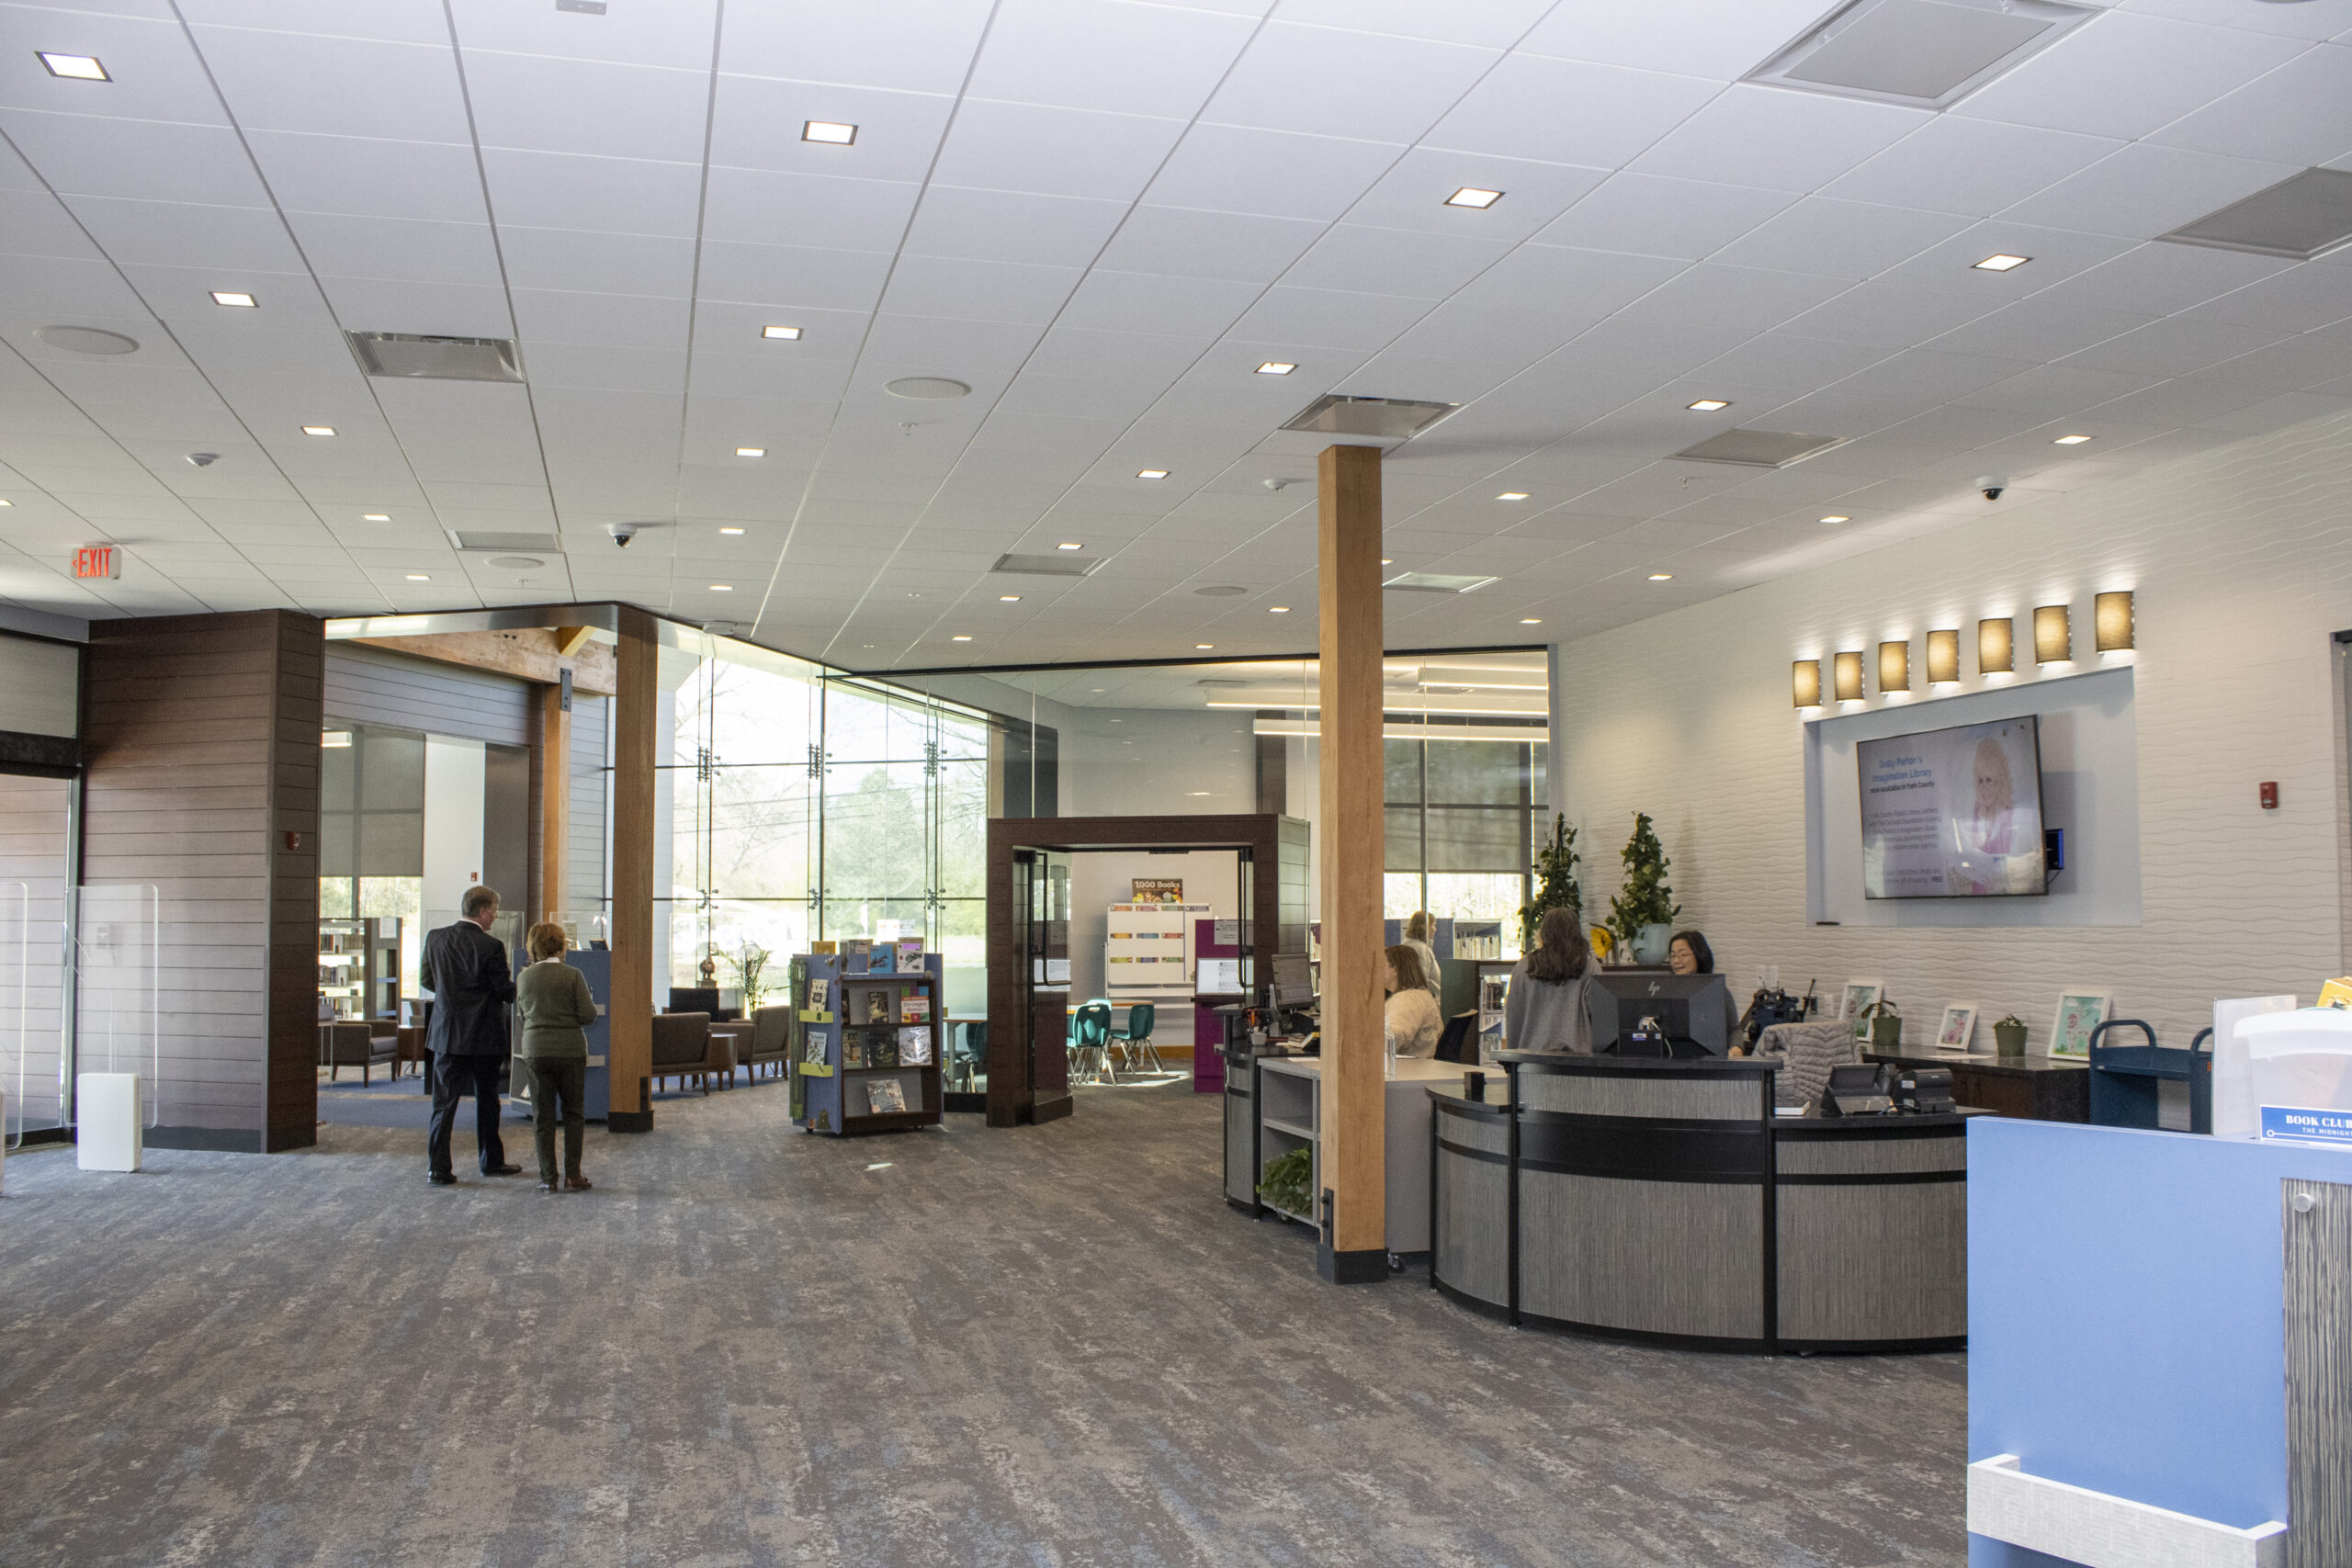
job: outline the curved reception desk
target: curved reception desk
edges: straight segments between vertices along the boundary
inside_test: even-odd
[[[1503,1053],[1506,1078],[1474,1102],[1458,1089],[1432,1089],[1430,1279],[1435,1287],[1465,1306],[1511,1322],[1702,1349],[1767,1353],[1962,1348],[1966,1336],[1966,1119],[1962,1115],[1776,1116],[1770,1063],[1647,1061],[1537,1053]]]

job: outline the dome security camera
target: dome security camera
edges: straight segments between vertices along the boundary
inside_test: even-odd
[[[1974,480],[1975,486],[1988,502],[1997,501],[2007,486],[2007,478],[1996,476],[1983,476]]]
[[[606,531],[617,547],[626,549],[636,536],[638,529],[636,525],[628,523],[615,523],[607,525]]]

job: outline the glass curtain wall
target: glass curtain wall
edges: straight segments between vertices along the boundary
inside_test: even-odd
[[[1547,798],[1545,742],[1431,739],[1388,739],[1384,742],[1385,833],[1384,916],[1400,919],[1421,908],[1441,919],[1501,921],[1502,958],[1520,957],[1519,910],[1531,896],[1532,847],[1543,831],[1543,802]]]

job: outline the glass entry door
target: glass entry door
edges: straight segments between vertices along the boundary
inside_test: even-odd
[[[1067,1036],[1070,987],[1069,937],[1070,855],[1061,851],[1015,851],[1013,868],[1013,944],[1019,957],[1020,1016],[1026,1025],[1026,1048],[1016,1060],[1027,1081],[1018,1086],[1020,1102],[1035,1108],[1040,1100],[1057,1100],[1069,1094]]]

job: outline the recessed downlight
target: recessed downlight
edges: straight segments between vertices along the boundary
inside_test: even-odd
[[[250,309],[257,307],[257,301],[253,294],[234,291],[215,290],[210,292],[210,298],[218,306]]]
[[[734,450],[738,457],[753,458],[764,457],[766,449],[763,447],[750,446],[740,446]]]
[[[1824,525],[1831,525],[1846,523],[1851,520],[1850,516],[1844,514],[1831,514],[1819,517],[1818,522]]]
[[[732,584],[714,583],[708,585],[708,591],[717,592],[732,592]]]
[[[1057,549],[1063,551],[1076,551],[1083,548],[1082,543],[1077,542],[1061,542],[1057,545]]]
[[[1996,254],[1972,265],[1972,269],[1994,272],[2006,272],[2025,265],[2032,259],[2029,256],[2007,254]]]
[[[810,142],[832,145],[853,145],[859,127],[849,123],[811,120],[805,123],[802,140]]]
[[[1015,594],[1000,595],[1000,603],[1020,603],[1023,596]]]
[[[802,337],[802,329],[797,326],[770,324],[763,327],[762,335],[763,339],[791,341],[797,341]]]
[[[388,522],[391,520],[390,514],[382,513],[367,513],[362,515],[361,520],[371,522]]]
[[[51,75],[61,78],[106,82],[112,80],[99,61],[94,57],[37,51],[38,56]]]
[[[717,531],[723,536],[740,536],[745,534],[745,529],[739,526],[722,526]]]
[[[1277,605],[1269,607],[1269,614],[1283,614],[1290,613],[1290,606]]]
[[[1695,400],[1686,405],[1687,410],[1696,412],[1714,412],[1732,406],[1728,400],[1708,398]]]
[[[1196,643],[1195,646],[1196,650],[1212,650],[1215,645],[1210,643]]]
[[[4,498],[0,498],[0,508],[9,507],[13,507],[13,502]]]
[[[958,634],[952,636],[951,640],[956,642],[968,642],[973,639],[970,635]]]
[[[1653,573],[1648,575],[1648,581],[1656,582],[1671,581],[1673,574],[1669,573]]]
[[[1385,565],[1394,564],[1392,558],[1381,558],[1380,564]]]
[[[306,425],[301,428],[301,433],[308,436],[331,437],[336,434],[335,427],[322,425]]]
[[[430,581],[429,574],[411,573],[406,575],[406,581],[421,582]]]
[[[1261,364],[1254,372],[1261,375],[1285,376],[1294,372],[1297,367],[1295,363],[1288,362],[1268,361]]]
[[[1530,499],[1529,492],[1508,491],[1499,493],[1494,498],[1500,502],[1517,502]]]
[[[2093,437],[2086,434],[2068,434],[2054,439],[2052,445],[2074,446],[2089,442]]]
[[[1137,471],[1136,478],[1150,480],[1163,479],[1169,477],[1169,470],[1148,468]]]
[[[1533,617],[1522,617],[1519,624],[1530,626],[1542,624],[1541,618]]]
[[[1473,187],[1463,187],[1446,198],[1445,206],[1484,210],[1491,207],[1502,197],[1503,191]]]

